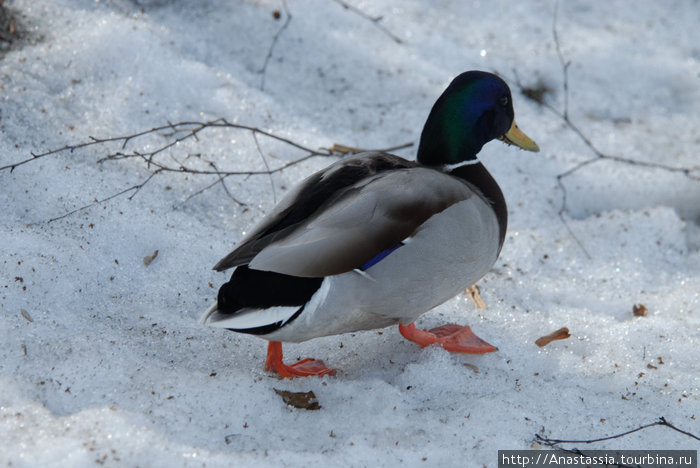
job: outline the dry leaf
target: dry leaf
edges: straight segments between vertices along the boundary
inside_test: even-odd
[[[29,313],[25,309],[21,309],[20,311],[22,316],[28,321],[31,322],[33,322],[33,320]]]
[[[633,307],[633,312],[634,316],[639,316],[637,317],[646,316],[647,308],[642,304],[634,304]]]
[[[469,287],[464,291],[471,297],[475,305],[478,309],[487,309],[487,307],[480,295],[480,291],[477,285],[473,285]]]
[[[152,262],[158,255],[159,251],[157,250],[155,250],[153,254],[150,256],[146,256],[143,258],[143,262],[145,266],[149,266]]]
[[[473,371],[474,373],[479,374],[480,371],[479,371],[478,367],[472,364],[468,363],[464,363],[463,365]]]
[[[345,154],[356,153],[360,153],[366,151],[366,150],[359,148],[344,145],[340,144],[334,143],[332,147],[330,149],[331,152],[336,153]]]
[[[570,337],[569,328],[563,327],[547,335],[541,337],[536,340],[535,344],[540,347],[544,347],[552,341],[566,339]]]
[[[313,391],[305,392],[293,392],[274,388],[273,390],[282,397],[282,399],[286,404],[296,408],[310,410],[317,410],[321,408]]]

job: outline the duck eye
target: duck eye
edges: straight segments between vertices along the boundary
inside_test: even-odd
[[[504,107],[508,105],[509,101],[509,97],[507,96],[501,96],[498,101],[500,105]]]

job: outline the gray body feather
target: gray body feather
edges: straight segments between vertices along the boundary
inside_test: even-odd
[[[449,299],[482,277],[494,264],[500,249],[498,221],[488,200],[470,183],[436,170],[384,153],[366,153],[336,163],[312,175],[280,202],[238,246],[215,266],[218,271],[245,264],[254,269],[304,277],[325,277],[321,286],[304,308],[303,313],[292,321],[263,337],[272,340],[299,342],[317,337],[412,322],[421,314]],[[214,306],[203,319],[211,316],[210,325],[227,328],[245,328],[262,325],[273,311],[265,313],[215,314]],[[392,248],[406,240],[406,244],[364,272],[356,270],[384,250]],[[287,307],[274,311],[275,320],[293,314],[297,309]]]

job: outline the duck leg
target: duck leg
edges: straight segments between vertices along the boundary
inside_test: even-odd
[[[278,341],[270,341],[268,347],[267,357],[264,370],[276,372],[283,378],[303,377],[315,375],[317,376],[332,375],[336,373],[336,369],[327,368],[322,361],[309,358],[304,359],[294,364],[290,365],[284,364],[283,359],[282,344]]]
[[[449,324],[428,330],[417,329],[414,323],[405,326],[399,323],[399,331],[405,338],[418,344],[422,347],[433,345],[437,345],[450,352],[461,353],[480,354],[497,351],[497,348],[489,344],[474,334],[471,330],[469,326],[462,326],[454,324]]]

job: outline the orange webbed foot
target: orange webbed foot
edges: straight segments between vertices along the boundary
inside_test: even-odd
[[[312,376],[334,375],[337,370],[326,367],[323,361],[309,358],[304,359],[294,364],[288,365],[283,362],[282,343],[277,341],[269,341],[268,350],[265,366],[265,370],[276,372],[283,378],[303,377]]]
[[[416,329],[414,322],[406,326],[399,324],[399,331],[405,338],[418,344],[422,347],[433,345],[437,345],[450,352],[459,353],[481,354],[498,351],[498,349],[480,338],[473,333],[469,326],[462,326],[454,324],[448,324],[428,330]]]

